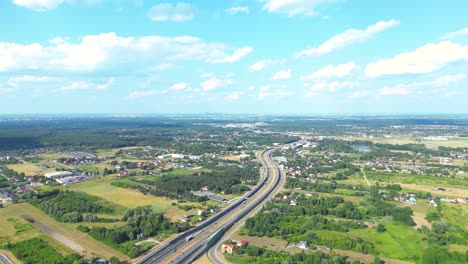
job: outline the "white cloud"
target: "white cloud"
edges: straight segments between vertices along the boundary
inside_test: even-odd
[[[13,0],[13,3],[16,5],[34,10],[35,11],[41,12],[54,9],[58,6],[64,2],[64,0]]]
[[[194,16],[196,11],[194,7],[190,4],[186,3],[179,3],[175,4],[169,3],[162,3],[153,6],[149,11],[148,15],[152,21],[162,22],[169,21],[183,22],[184,21],[192,20]]]
[[[440,77],[435,80],[434,80],[433,84],[436,86],[448,86],[453,83],[462,80],[466,79],[467,75],[465,74],[456,74],[454,75],[445,75]]]
[[[350,45],[367,41],[369,39],[378,33],[393,27],[399,24],[399,21],[395,20],[391,20],[387,21],[380,21],[375,24],[370,26],[363,30],[359,29],[349,29],[331,38],[319,46],[317,47],[301,51],[296,54],[296,57],[319,56],[324,55],[343,48]]]
[[[225,12],[231,15],[237,14],[238,13],[242,13],[249,14],[250,12],[249,7],[243,6],[236,6],[229,8],[225,10]]]
[[[317,79],[326,79],[336,77],[341,77],[339,78],[349,75],[353,71],[359,69],[354,63],[355,62],[348,62],[350,63],[336,65],[336,67],[332,65],[328,65],[325,67],[315,72],[310,75],[304,76],[300,79],[306,80]]]
[[[211,59],[210,62],[215,63],[232,63],[236,62],[253,51],[253,47],[245,47],[237,49],[232,55],[217,54],[217,52],[212,53],[213,56],[218,58]]]
[[[366,68],[366,75],[370,77],[377,77],[385,75],[406,74],[428,73],[439,69],[452,62],[461,61],[468,61],[468,46],[463,46],[449,41],[445,41],[437,44],[428,44],[419,48],[414,51],[400,54],[392,58],[380,60],[374,63],[368,64]]]
[[[19,44],[4,42],[0,42],[0,71],[23,70],[30,70],[91,71],[123,65],[137,64],[147,67],[156,61],[163,63],[170,63],[176,60],[200,60],[213,63],[233,62],[252,51],[251,47],[241,48],[232,55],[225,54],[232,49],[221,43],[207,43],[198,38],[189,36],[168,37],[158,36],[128,37],[121,37],[112,32],[95,35],[84,36],[79,43],[71,43],[64,40],[57,41],[57,39],[45,46],[38,43],[26,44]]]
[[[276,72],[272,79],[275,80],[287,80],[291,78],[292,69],[286,69],[284,70],[283,70]]]
[[[114,82],[114,78],[110,78],[108,81],[102,84],[96,86],[97,91],[98,90],[102,90],[110,88]]]
[[[85,81],[74,81],[70,84],[62,87],[62,90],[85,90],[91,88],[92,84]]]
[[[245,94],[245,92],[241,91],[235,91],[230,93],[224,98],[228,99],[233,100],[239,100],[241,96]]]
[[[257,95],[257,100],[262,100],[266,98],[269,94],[265,92],[259,92]]]
[[[170,90],[184,90],[189,88],[190,86],[189,84],[185,82],[183,82],[174,84],[170,87]]]
[[[264,0],[265,4],[264,3],[263,9],[268,11],[272,13],[282,13],[290,15],[288,16],[293,16],[302,14],[307,16],[311,16],[316,15],[315,9],[319,4],[327,3],[336,2],[336,0]]]
[[[354,91],[356,92],[352,92],[348,97],[350,99],[356,99],[364,97],[370,94],[368,93],[370,92],[364,91]]]
[[[147,97],[153,95],[157,93],[157,91],[136,91],[129,94],[128,99],[136,99],[142,97]]]
[[[73,4],[78,2],[82,2],[85,4],[92,4],[97,3],[102,1],[100,0],[13,0],[13,4],[39,12],[43,12],[55,9],[60,5],[66,2],[66,3]]]
[[[210,73],[204,73],[200,75],[200,78],[207,79],[205,78],[210,78],[216,75],[212,72],[208,72]]]
[[[205,91],[215,90],[224,87],[229,86],[233,84],[233,82],[231,79],[225,78],[219,78],[215,76],[214,76],[209,79],[205,81],[200,84],[201,88]]]
[[[357,83],[349,81],[340,82],[338,81],[328,82],[324,80],[323,80],[315,82],[311,87],[310,90],[314,92],[320,91],[323,92],[334,92],[340,89],[348,88],[352,88],[357,86]]]
[[[46,76],[25,75],[21,75],[23,76],[18,76],[12,77],[8,79],[7,83],[9,86],[16,87],[26,83],[29,84],[44,83],[53,82],[57,82],[62,80],[62,78]]]
[[[451,32],[442,37],[442,39],[450,39],[463,36],[468,36],[468,28],[465,28],[458,31],[452,32]]]
[[[380,89],[379,92],[380,95],[410,95],[414,93],[412,89],[403,85],[396,85],[398,86],[390,87],[385,87]]]
[[[273,64],[275,62],[271,60],[263,60],[261,61],[257,61],[257,62],[253,64],[249,67],[250,71],[260,71],[262,70],[269,65]]]

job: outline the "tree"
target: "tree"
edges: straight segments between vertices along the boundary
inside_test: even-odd
[[[380,223],[379,223],[377,227],[377,231],[378,233],[382,233],[386,231],[386,229],[384,225]]]
[[[110,264],[119,264],[121,263],[119,258],[115,257],[117,256],[112,256],[109,260]]]
[[[374,262],[372,263],[377,264],[381,264],[382,263],[381,259],[377,256],[374,257]]]

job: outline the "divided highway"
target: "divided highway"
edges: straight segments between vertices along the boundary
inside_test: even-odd
[[[271,155],[275,149],[267,149],[261,153],[258,157],[262,165],[260,181],[253,189],[238,200],[223,210],[208,219],[200,225],[170,240],[145,256],[136,261],[137,264],[168,263],[191,263],[207,251],[222,237],[225,232],[264,201],[271,197],[275,189],[280,183],[282,179],[282,172],[272,160]]]

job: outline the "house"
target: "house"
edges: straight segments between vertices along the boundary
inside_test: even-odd
[[[408,199],[409,203],[414,204],[412,205],[416,204],[416,199],[413,197],[412,196],[409,200]]]
[[[147,236],[143,233],[139,233],[141,234],[137,234],[137,239],[145,239],[146,237]]]
[[[224,253],[232,254],[233,253],[233,249],[234,249],[236,245],[232,244],[222,244],[221,248],[221,252]]]
[[[301,241],[298,243],[298,247],[302,249],[306,249],[308,248],[308,244],[307,241]]]
[[[290,201],[290,205],[293,206],[297,206],[297,200],[298,199],[294,198]]]
[[[200,216],[207,210],[203,209],[198,209],[198,211],[197,212],[199,216]]]
[[[241,240],[237,242],[237,245],[238,247],[247,246],[249,245],[249,241],[245,240]]]
[[[209,190],[208,186],[202,186],[201,189],[201,191],[209,191]]]

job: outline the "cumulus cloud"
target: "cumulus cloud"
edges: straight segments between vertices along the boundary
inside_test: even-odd
[[[452,75],[445,75],[440,77],[435,80],[434,80],[433,84],[436,86],[448,86],[453,83],[466,79],[467,75],[465,74],[456,74]]]
[[[174,84],[170,87],[170,90],[184,90],[189,88],[190,86],[189,84],[185,82],[183,82]]]
[[[274,61],[270,60],[260,60],[262,61],[257,61],[257,62],[253,64],[249,67],[250,71],[260,71],[267,67],[269,65],[270,65],[274,63]]]
[[[301,79],[305,80],[320,79],[325,79],[337,77],[340,78],[348,75],[352,72],[360,68],[353,63],[355,62],[351,62],[344,64],[340,64],[336,66],[330,65],[328,65],[321,69],[309,75],[305,76],[304,75]]]
[[[16,5],[34,10],[35,11],[41,12],[54,9],[58,6],[64,2],[64,0],[13,0],[13,3]]]
[[[108,67],[116,67],[123,64],[128,65],[134,64],[143,65],[150,65],[156,61],[167,63],[178,60],[200,60],[212,63],[233,63],[253,50],[249,47],[238,49],[232,55],[226,54],[233,49],[222,43],[208,43],[198,38],[189,36],[165,37],[161,36],[121,37],[112,32],[85,36],[77,43],[68,42],[63,39],[56,38],[47,45],[42,45],[38,43],[26,44],[20,44],[5,42],[0,42],[0,71],[23,70],[39,70],[93,71]]]
[[[84,81],[74,81],[70,84],[62,87],[62,90],[84,90],[89,89],[92,85],[91,83]]]
[[[43,12],[55,9],[62,4],[66,2],[69,3],[83,2],[86,4],[91,4],[100,2],[100,0],[13,0],[13,4],[17,5],[18,6],[30,9],[37,12]]]
[[[327,54],[332,52],[343,48],[353,44],[360,43],[364,42],[371,38],[376,34],[398,25],[400,21],[394,20],[387,21],[380,21],[375,24],[370,26],[363,30],[359,29],[350,29],[343,32],[331,38],[319,46],[301,51],[296,54],[296,58],[303,57],[315,57]]]
[[[468,28],[466,28],[453,32],[451,32],[443,36],[442,39],[450,39],[464,36],[468,36]]]
[[[264,3],[263,9],[269,12],[274,13],[281,13],[286,14],[289,16],[301,15],[311,16],[316,15],[315,9],[319,4],[327,3],[336,2],[336,0],[264,0],[265,4]]]
[[[276,72],[272,79],[275,80],[287,80],[291,78],[292,69],[286,69],[284,70],[283,70]]]
[[[149,18],[153,21],[160,22],[170,21],[181,22],[185,21],[192,20],[194,16],[196,11],[194,7],[190,4],[186,3],[175,3],[177,4],[169,3],[163,3],[152,6],[148,14]]]
[[[464,46],[448,41],[444,41],[437,44],[428,44],[419,48],[414,51],[400,54],[392,58],[380,60],[374,63],[368,64],[365,71],[367,76],[372,77],[377,77],[385,75],[406,74],[415,74],[432,72],[441,68],[452,62],[468,60],[468,46]]]
[[[249,14],[250,12],[250,11],[249,7],[243,6],[235,6],[227,9],[225,9],[225,12],[231,15],[237,14],[238,13],[242,13]]]
[[[245,47],[237,49],[232,55],[217,54],[217,52],[212,53],[213,56],[218,58],[209,59],[211,63],[232,63],[236,62],[253,51],[253,47]]]
[[[202,89],[202,90],[206,91],[215,90],[223,87],[230,86],[234,83],[233,82],[232,79],[226,78],[219,78],[215,76],[214,76],[209,79],[201,83],[200,85]]]

